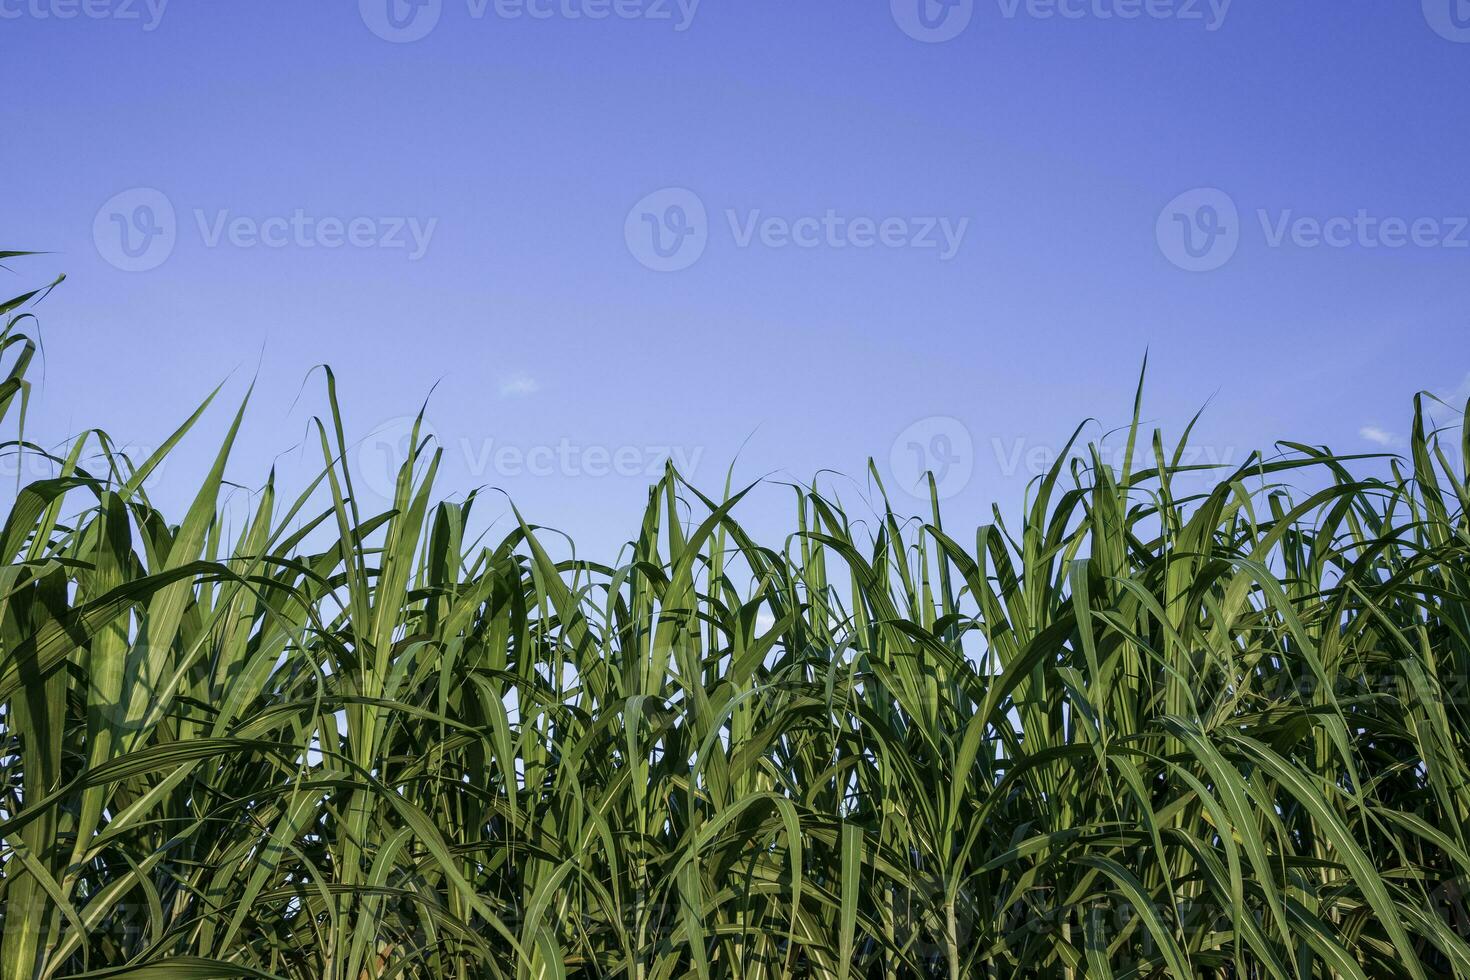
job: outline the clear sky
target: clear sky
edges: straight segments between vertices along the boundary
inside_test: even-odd
[[[143,0],[0,0],[6,178],[0,191],[1,247],[51,252],[13,266],[17,288],[65,271],[70,281],[42,307],[46,370],[32,407],[32,435],[49,443],[96,424],[133,446],[155,445],[220,381],[231,404],[260,376],[232,478],[256,486],[275,457],[291,473],[324,394],[314,364],[332,364],[365,468],[396,454],[397,423],[431,394],[429,417],[447,452],[444,492],[501,486],[533,520],[563,528],[597,552],[633,533],[649,469],[672,450],[712,492],[738,452],[737,478],[808,479],[825,468],[860,477],[870,455],[893,485],[911,481],[922,459],[942,469],[953,524],[973,524],[995,499],[1013,507],[1027,478],[1085,418],[1123,425],[1145,349],[1152,357],[1145,415],[1174,434],[1208,402],[1198,441],[1204,458],[1232,459],[1284,437],[1356,452],[1396,447],[1408,428],[1411,394],[1425,388],[1465,398],[1470,366],[1470,4],[1462,0],[984,0],[368,0],[215,2]],[[155,489],[168,502],[183,500],[233,407],[223,403]],[[780,527],[787,500],[773,491],[752,516]]]

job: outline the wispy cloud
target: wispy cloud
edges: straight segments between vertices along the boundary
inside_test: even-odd
[[[1398,438],[1380,427],[1372,425],[1366,425],[1359,430],[1360,437],[1383,446],[1393,446],[1399,443]]]
[[[1470,398],[1470,374],[1467,374],[1457,387],[1448,391],[1435,391],[1436,396],[1446,403],[1449,407],[1458,412],[1463,411]]]
[[[534,394],[540,390],[539,382],[534,378],[525,374],[517,374],[502,381],[499,391],[502,398],[513,398],[524,397]]]

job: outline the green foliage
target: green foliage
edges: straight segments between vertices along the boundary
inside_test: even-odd
[[[814,488],[795,492],[794,534],[773,546],[751,540],[736,519],[740,492],[709,500],[671,471],[652,489],[640,529],[615,564],[554,560],[526,522],[489,547],[466,538],[474,501],[434,503],[437,452],[426,440],[402,472],[388,513],[360,512],[334,407],[317,428],[324,464],[320,482],[288,502],[267,482],[239,536],[227,536],[218,497],[239,414],[192,506],[174,523],[151,505],[143,481],[189,427],[136,466],[95,431],[52,462],[57,476],[19,487],[0,531],[0,977],[580,978],[1251,977],[1470,977],[1470,579],[1466,432],[1430,433],[1419,404],[1409,459],[1392,467],[1297,445],[1204,475],[1153,435],[1151,468],[1111,470],[1092,449],[1034,483],[1023,521],[981,527],[971,542],[890,512],[865,529]],[[6,452],[44,453],[22,439],[34,294],[5,303],[0,421],[16,433]]]

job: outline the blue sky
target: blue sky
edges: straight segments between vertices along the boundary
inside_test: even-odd
[[[396,453],[400,422],[423,402],[446,452],[444,492],[501,486],[533,520],[563,528],[599,553],[633,530],[649,471],[672,452],[712,491],[737,456],[736,478],[808,479],[827,468],[860,478],[870,455],[892,485],[911,481],[924,460],[944,471],[952,525],[983,520],[993,499],[1013,508],[1029,475],[1088,417],[1095,433],[1126,423],[1141,358],[1151,355],[1145,416],[1174,434],[1204,405],[1200,458],[1228,461],[1284,437],[1348,451],[1394,448],[1407,430],[1413,392],[1470,393],[1470,182],[1470,2],[1318,3],[1200,0],[897,0],[863,3],[700,0],[381,0],[226,4],[149,0],[0,0],[8,164],[0,246],[52,253],[14,266],[17,287],[65,271],[70,281],[42,307],[46,370],[32,406],[33,435],[49,443],[98,424],[126,444],[153,446],[218,382],[233,401],[259,376],[232,478],[256,486],[273,460],[289,475],[307,472],[307,419],[325,407],[317,364],[333,365],[363,467],[380,467]],[[161,500],[182,500],[227,420],[224,404],[155,487]],[[750,516],[781,528],[787,499],[772,491]]]

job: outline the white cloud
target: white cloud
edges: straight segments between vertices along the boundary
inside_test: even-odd
[[[525,374],[517,374],[502,381],[499,391],[502,398],[512,398],[529,396],[540,390],[539,381]]]
[[[1393,446],[1399,441],[1394,435],[1374,425],[1363,426],[1359,431],[1360,437],[1383,446]]]

